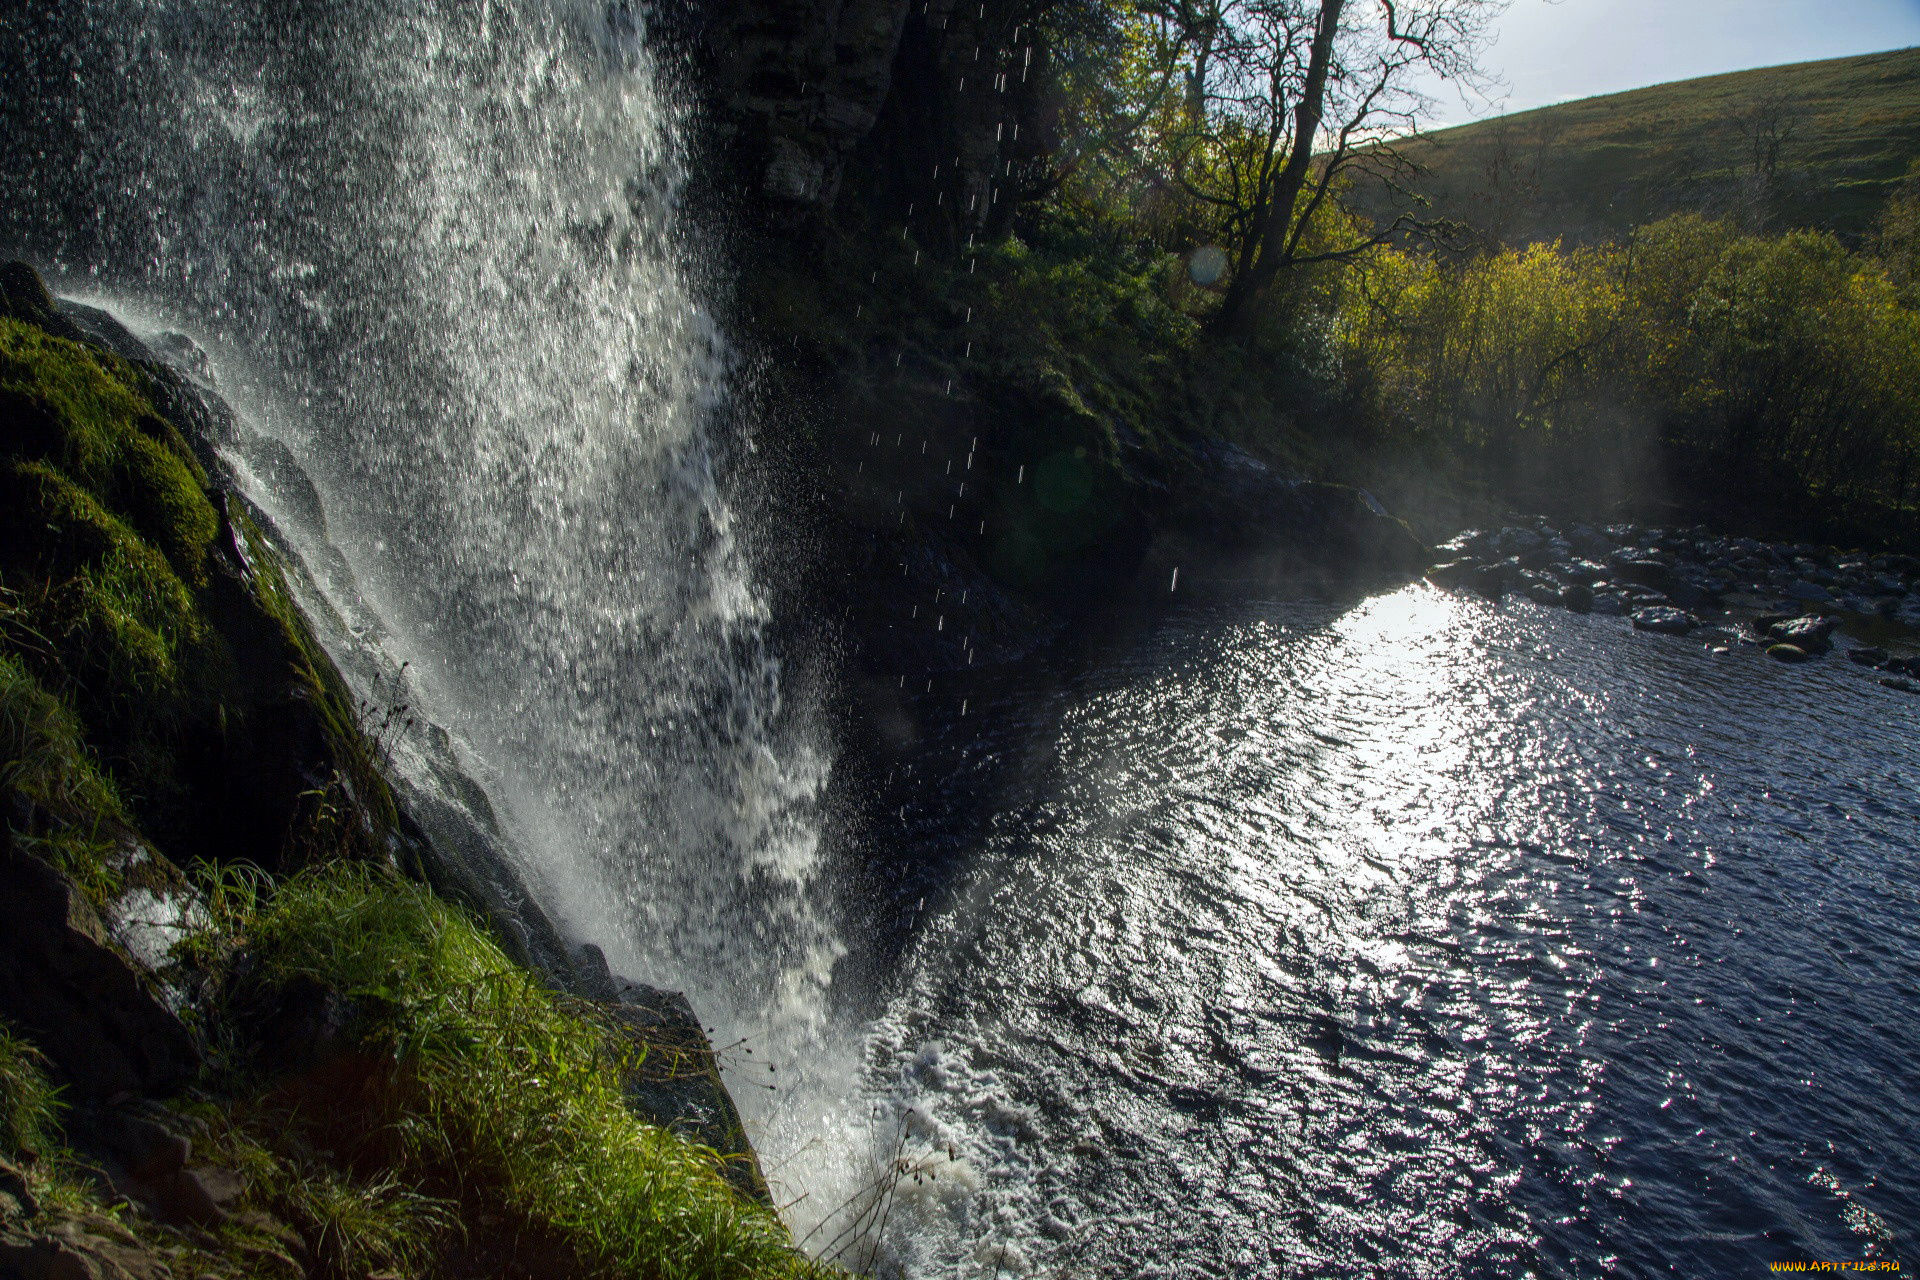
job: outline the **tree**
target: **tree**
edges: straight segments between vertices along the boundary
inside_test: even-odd
[[[1920,307],[1920,161],[1914,161],[1910,166],[1903,180],[1894,188],[1877,218],[1872,244],[1888,276],[1910,306]]]
[[[1189,197],[1216,210],[1233,269],[1215,322],[1228,330],[1243,329],[1284,272],[1307,263],[1354,257],[1393,238],[1415,220],[1411,213],[1336,244],[1314,243],[1309,230],[1355,168],[1391,175],[1403,163],[1392,139],[1413,133],[1431,104],[1415,83],[1422,74],[1445,80],[1470,80],[1490,22],[1507,0],[1164,0],[1149,12],[1178,28],[1187,51],[1189,110],[1177,136],[1167,140],[1174,180]]]

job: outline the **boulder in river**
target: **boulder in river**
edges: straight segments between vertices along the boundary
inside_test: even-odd
[[[1662,605],[1640,608],[1632,614],[1632,624],[1635,629],[1663,634],[1685,635],[1699,625],[1698,619],[1680,609]]]
[[[1523,589],[1523,594],[1536,603],[1547,606],[1558,606],[1561,602],[1561,589],[1547,582],[1537,580],[1526,583]]]
[[[1506,564],[1504,563],[1482,566],[1469,573],[1464,579],[1465,586],[1488,599],[1497,600],[1503,593],[1509,572]]]
[[[1575,613],[1586,613],[1592,610],[1595,599],[1594,593],[1590,587],[1582,584],[1575,583],[1567,586],[1560,593],[1559,604]]]
[[[1883,686],[1900,691],[1909,693],[1920,694],[1920,686],[1900,678],[1887,677],[1879,680]]]
[[[1868,647],[1858,647],[1848,650],[1847,657],[1854,663],[1874,668],[1885,667],[1890,657],[1884,649]]]
[[[1804,578],[1789,583],[1786,587],[1784,594],[1793,599],[1811,603],[1825,603],[1833,601],[1833,596],[1825,587]]]
[[[1678,581],[1672,568],[1658,559],[1646,556],[1618,560],[1613,567],[1613,579],[1618,582],[1637,584],[1664,592],[1672,589]]]
[[[1837,625],[1836,619],[1810,615],[1772,625],[1767,632],[1768,636],[1778,642],[1795,646],[1810,655],[1822,654],[1831,649],[1831,634]]]

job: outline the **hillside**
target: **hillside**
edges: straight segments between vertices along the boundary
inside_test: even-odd
[[[1589,243],[1675,211],[1693,210],[1730,215],[1758,228],[1819,227],[1855,242],[1869,230],[1883,201],[1920,155],[1920,48],[1766,68],[1665,84],[1546,107],[1432,133],[1404,150],[1425,172],[1410,184],[1433,202],[1435,212],[1471,225],[1489,242],[1516,244],[1557,237]],[[1383,191],[1361,191],[1362,206],[1378,217],[1393,206]]]

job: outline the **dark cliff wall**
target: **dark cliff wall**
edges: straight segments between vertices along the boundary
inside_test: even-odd
[[[738,5],[706,0],[680,18],[722,147],[740,184],[778,213],[910,223],[927,238],[953,241],[1006,229],[1020,200],[1038,195],[1050,143],[1045,86],[1046,44],[1034,16],[1046,6],[1001,0],[766,0]]]

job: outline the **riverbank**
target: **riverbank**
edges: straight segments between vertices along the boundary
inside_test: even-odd
[[[591,948],[572,953],[504,869],[438,840],[447,822],[393,772],[395,745],[416,727],[407,707],[357,698],[318,641],[290,584],[301,569],[228,478],[215,444],[231,411],[103,314],[56,303],[26,266],[0,268],[0,512],[0,729],[5,743],[4,928],[0,958],[0,1261],[21,1277],[485,1275],[816,1275],[776,1217],[703,1029],[682,997],[614,977]]]
[[[1842,648],[1854,663],[1881,674],[1880,684],[1905,692],[1920,692],[1910,678],[1920,675],[1920,659],[1905,654],[1920,636],[1920,559],[1902,554],[1716,536],[1704,528],[1670,529],[1634,524],[1556,526],[1539,520],[1495,529],[1468,531],[1440,545],[1426,576],[1440,586],[1469,591],[1496,600],[1512,594],[1575,612],[1623,617],[1635,630],[1681,636],[1699,633],[1721,651],[1734,644],[1755,645],[1776,661],[1801,664]],[[1839,646],[1837,634],[1853,642]]]

